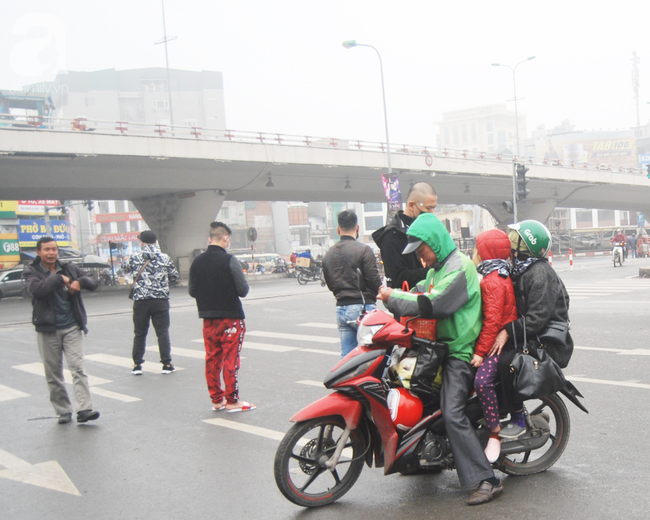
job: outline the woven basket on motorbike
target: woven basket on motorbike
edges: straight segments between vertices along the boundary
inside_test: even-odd
[[[436,340],[436,320],[418,318],[408,322],[408,328],[415,331],[414,332],[416,336],[434,341]],[[405,326],[407,321],[411,317],[404,316],[400,318],[400,323]]]

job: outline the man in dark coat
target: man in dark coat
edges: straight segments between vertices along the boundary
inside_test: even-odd
[[[411,187],[407,197],[406,207],[404,211],[400,211],[389,221],[387,225],[375,231],[372,235],[374,241],[380,249],[388,286],[397,289],[402,289],[404,281],[408,283],[409,289],[414,287],[427,276],[428,268],[424,267],[415,253],[405,255],[401,254],[409,242],[406,233],[409,227],[418,216],[423,213],[433,213],[437,205],[437,195],[433,187],[425,182],[418,182]]]
[[[50,394],[50,402],[59,416],[58,424],[66,424],[72,421],[72,405],[65,384],[63,373],[63,356],[65,356],[73,381],[77,413],[77,422],[81,423],[97,419],[100,414],[92,409],[92,403],[87,376],[84,371],[83,360],[83,341],[82,332],[87,333],[87,318],[80,292],[82,288],[93,291],[98,287],[98,279],[70,263],[61,263],[58,259],[58,246],[52,237],[43,237],[38,240],[36,247],[37,258],[24,270],[23,277],[32,296],[33,315],[32,321],[36,329],[39,349]]]
[[[357,326],[354,322],[359,316],[364,308],[364,299],[366,311],[375,310],[376,298],[381,282],[378,272],[375,255],[369,246],[357,242],[359,228],[356,214],[351,210],[346,210],[338,214],[338,224],[337,231],[340,236],[340,241],[330,248],[323,259],[323,271],[326,283],[336,298],[337,322],[341,343],[341,357],[344,357],[357,346],[356,338]],[[361,271],[366,287],[362,296],[357,276],[357,268]]]

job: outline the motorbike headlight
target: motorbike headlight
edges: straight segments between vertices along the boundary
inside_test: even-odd
[[[367,326],[362,324],[358,327],[357,336],[357,343],[366,346],[372,344],[374,335],[382,329],[385,325],[377,325]]]

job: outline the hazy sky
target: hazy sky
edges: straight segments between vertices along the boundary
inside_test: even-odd
[[[511,70],[491,65],[494,61],[513,65],[533,54],[537,58],[518,67],[516,76],[520,113],[526,115],[528,132],[542,124],[551,129],[567,118],[580,130],[629,128],[637,123],[632,82],[632,51],[639,53],[641,124],[650,119],[650,1],[591,2],[570,0],[537,2],[487,1],[280,0],[165,0],[168,35],[179,36],[169,44],[170,67],[223,72],[227,126],[231,129],[380,141],[385,139],[378,58],[371,48],[344,49],[340,42],[351,39],[377,47],[383,59],[391,143],[435,145],[437,123],[445,111],[505,102],[514,96]],[[108,68],[126,69],[165,66],[163,45],[153,45],[163,34],[160,0],[119,0],[19,1],[1,0],[3,30],[0,35],[0,89],[17,88],[25,84],[53,78],[57,70],[93,71]]]

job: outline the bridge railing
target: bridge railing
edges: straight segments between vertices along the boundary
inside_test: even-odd
[[[55,131],[109,135],[136,136],[211,141],[221,141],[258,144],[265,144],[347,150],[356,150],[386,153],[386,143],[330,137],[304,136],[287,134],[221,129],[153,123],[99,120],[85,117],[69,118],[30,115],[0,114],[0,129],[10,129],[28,131]],[[390,154],[424,156],[427,166],[433,166],[433,158],[453,158],[475,162],[482,161],[510,163],[515,162],[538,165],[594,171],[607,171],[643,175],[648,174],[647,170],[629,165],[616,165],[600,164],[571,161],[539,159],[532,156],[517,156],[513,154],[487,152],[404,144],[391,144]]]

